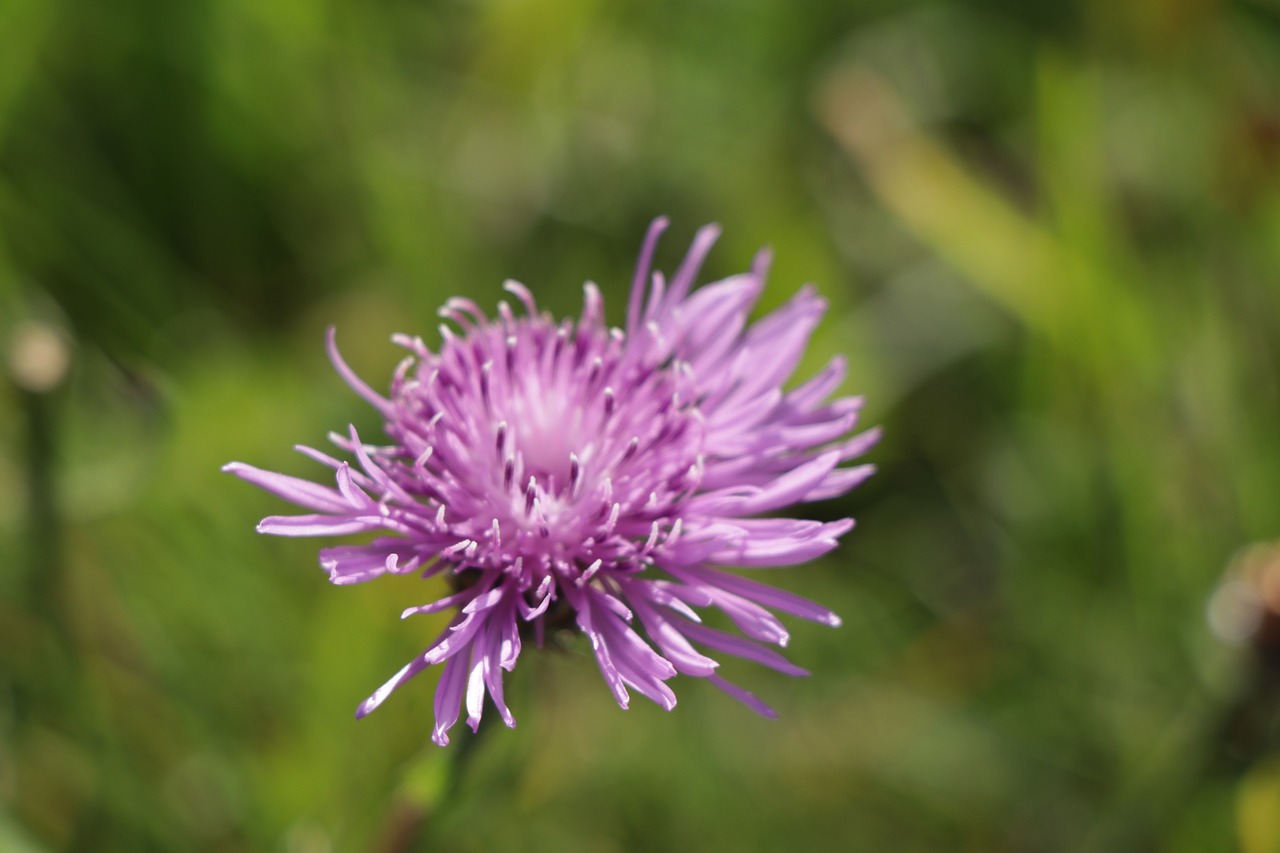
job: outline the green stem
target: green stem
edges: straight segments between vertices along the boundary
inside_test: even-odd
[[[427,747],[422,755],[406,766],[403,778],[373,849],[382,853],[405,853],[431,847],[426,842],[432,838],[442,816],[459,801],[469,767],[477,753],[476,748],[486,731],[497,723],[491,718],[474,733],[465,725],[457,726],[450,746],[443,750],[433,746]]]

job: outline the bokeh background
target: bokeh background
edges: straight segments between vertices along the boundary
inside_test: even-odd
[[[1270,0],[793,2],[537,0],[116,0],[3,0],[0,8],[0,850],[779,850],[1280,850],[1280,756],[1273,754],[1280,696],[1266,663],[1275,624],[1260,618],[1280,532],[1280,7]],[[217,470],[232,458],[301,475],[318,469],[289,449],[353,422],[372,437],[377,420],[329,369],[321,340],[332,322],[351,363],[378,386],[398,358],[391,332],[434,334],[436,306],[455,293],[492,307],[507,276],[526,282],[555,314],[576,314],[583,280],[597,280],[618,323],[641,234],[656,214],[674,220],[659,260],[669,270],[702,223],[725,225],[706,277],[737,273],[765,243],[777,256],[764,309],[813,280],[831,303],[803,370],[846,351],[871,422],[884,425],[876,478],[849,497],[812,508],[819,517],[858,516],[859,526],[829,560],[769,578],[841,612],[843,629],[795,623],[790,656],[815,674],[800,681],[730,663],[729,672],[778,706],[781,720],[764,721],[702,683],[677,682],[678,709],[616,708],[586,651],[524,656],[510,686],[520,727],[481,738],[452,801],[438,807],[447,754],[429,743],[433,672],[357,725],[353,708],[439,629],[395,616],[435,594],[411,577],[338,590],[316,566],[317,542],[258,537],[253,524],[282,504]]]

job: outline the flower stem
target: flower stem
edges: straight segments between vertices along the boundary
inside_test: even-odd
[[[451,746],[443,751],[434,746],[426,747],[423,753],[408,763],[373,848],[377,853],[406,853],[423,848],[424,842],[431,838],[450,809],[458,803],[468,771],[484,731],[494,726],[491,721],[474,733],[465,726],[457,727]]]

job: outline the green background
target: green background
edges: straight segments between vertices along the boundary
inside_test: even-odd
[[[33,320],[60,330],[73,355],[67,379],[47,394],[0,381],[0,850],[762,850],[1280,850],[1280,760],[1271,751],[1279,701],[1273,677],[1209,630],[1205,606],[1238,553],[1278,538],[1280,500],[1280,7],[1270,0],[1036,3],[549,0],[339,2],[335,0],[1,0],[0,5],[0,346],[11,352]],[[647,222],[662,213],[674,221],[658,260],[670,270],[702,223],[725,226],[704,280],[743,271],[761,244],[776,251],[766,309],[813,280],[832,304],[802,368],[809,374],[838,351],[851,357],[847,392],[866,393],[868,422],[885,426],[871,483],[809,512],[860,521],[832,557],[767,579],[828,604],[846,619],[838,631],[796,621],[789,656],[815,674],[800,681],[730,662],[725,671],[776,705],[782,718],[764,721],[697,680],[677,680],[678,709],[617,709],[586,650],[524,655],[510,684],[517,730],[490,718],[452,801],[438,802],[447,752],[429,744],[434,673],[425,674],[357,725],[354,706],[435,635],[440,620],[398,622],[398,611],[439,593],[411,576],[341,590],[324,582],[313,541],[258,537],[252,526],[283,503],[217,471],[232,458],[300,475],[323,473],[290,449],[353,423],[372,438],[379,424],[327,365],[322,330],[335,322],[349,362],[378,388],[399,358],[392,331],[436,336],[436,306],[460,293],[491,309],[507,276],[525,282],[556,315],[577,314],[583,280],[600,283],[612,322],[621,322],[632,264]],[[1254,556],[1280,572],[1280,551]]]

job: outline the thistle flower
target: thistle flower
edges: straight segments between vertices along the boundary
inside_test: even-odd
[[[508,727],[516,723],[504,700],[502,670],[513,670],[525,639],[542,643],[549,627],[574,626],[587,636],[604,680],[623,709],[633,689],[669,711],[677,701],[667,682],[678,673],[705,679],[761,714],[776,716],[764,702],[718,675],[717,653],[751,660],[789,675],[808,674],[768,646],[786,646],[789,634],[772,610],[837,627],[837,615],[810,601],[720,567],[754,570],[803,563],[831,550],[854,523],[759,516],[789,505],[839,496],[872,474],[872,466],[839,467],[876,442],[876,430],[851,437],[861,399],[829,399],[846,373],[841,357],[799,387],[783,391],[826,304],[808,286],[775,312],[748,326],[747,317],[763,286],[770,255],[760,252],[750,271],[694,290],[695,277],[719,230],[702,228],[670,283],[650,269],[655,246],[667,223],[660,218],[649,228],[634,277],[625,330],[605,326],[603,300],[594,284],[586,283],[584,308],[577,323],[540,313],[529,290],[512,280],[504,285],[526,308],[521,316],[503,301],[492,319],[470,300],[455,297],[442,308],[441,344],[435,353],[418,337],[393,337],[408,352],[384,397],[356,376],[339,355],[331,328],[327,348],[337,372],[384,417],[389,445],[366,445],[353,429],[331,438],[359,467],[305,446],[298,450],[336,471],[332,487],[234,462],[223,469],[313,512],[264,518],[257,530],[286,537],[387,533],[364,544],[323,548],[319,559],[334,584],[360,583],[388,573],[447,578],[448,595],[405,610],[402,617],[454,610],[450,624],[433,642],[358,707],[357,718],[371,712],[401,685],[431,665],[443,664],[435,697],[434,741],[444,746],[464,704],[471,729],[477,729],[487,694]],[[696,608],[719,608],[742,635],[703,625]]]

